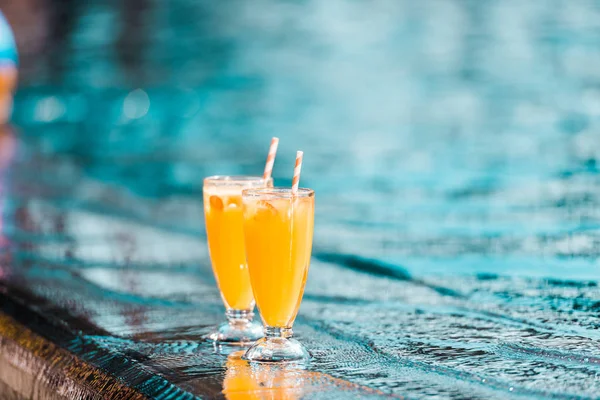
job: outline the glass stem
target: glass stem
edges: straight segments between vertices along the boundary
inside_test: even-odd
[[[272,327],[266,326],[264,329],[264,333],[267,340],[275,338],[282,338],[286,339],[292,337],[293,333],[292,329],[290,328],[276,327]]]
[[[253,320],[254,314],[252,310],[242,310],[228,309],[226,312],[226,316],[228,321],[231,326],[244,326],[248,324]]]

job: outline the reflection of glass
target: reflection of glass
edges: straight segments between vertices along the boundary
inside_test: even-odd
[[[298,342],[292,339],[292,326],[297,314],[301,301],[308,272],[312,246],[314,215],[314,191],[309,189],[300,189],[296,195],[292,195],[290,188],[267,188],[265,189],[248,189],[243,192],[244,210],[244,229],[248,264],[252,287],[265,328],[265,337],[252,346],[244,357],[250,360],[267,362],[304,360],[308,358],[307,350]]]
[[[223,324],[214,332],[210,334],[209,338],[217,342],[241,344],[252,342],[261,337],[261,328],[256,324],[252,323],[254,305],[255,305],[247,267],[243,233],[242,190],[248,188],[263,188],[267,186],[272,186],[272,180],[265,181],[262,177],[242,177],[216,176],[205,179],[203,188],[206,228],[210,255],[213,271],[225,305],[228,322]]]
[[[289,368],[288,366],[279,364],[250,364],[246,361],[240,358],[243,352],[237,352],[229,355],[226,366],[227,368],[223,385],[223,392],[228,400],[249,399],[271,399],[292,400],[301,398],[303,393],[302,389],[305,383],[305,376],[306,372],[298,369]]]

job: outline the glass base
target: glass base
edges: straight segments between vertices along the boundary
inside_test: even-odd
[[[218,344],[241,345],[248,345],[254,342],[263,336],[262,328],[259,324],[252,322],[253,315],[252,311],[242,310],[228,310],[226,314],[228,321],[218,326],[217,329],[206,336],[210,340]]]
[[[259,340],[247,350],[242,359],[253,362],[276,363],[294,362],[299,363],[307,363],[310,357],[309,353],[303,345],[295,339],[291,339],[292,333],[291,329],[270,328],[266,328],[265,331],[266,336]]]

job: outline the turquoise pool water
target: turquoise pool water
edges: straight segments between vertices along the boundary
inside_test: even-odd
[[[594,398],[598,392],[598,301],[600,202],[599,143],[600,111],[600,5],[591,1],[381,1],[232,1],[220,6],[210,1],[174,1],[148,5],[133,31],[123,35],[129,13],[97,1],[79,9],[69,43],[53,62],[25,65],[23,82],[16,98],[14,120],[22,145],[16,161],[14,199],[7,202],[7,216],[23,207],[31,209],[40,241],[55,240],[25,252],[41,259],[59,260],[67,271],[77,270],[77,285],[41,269],[25,274],[63,288],[80,285],[93,293],[89,298],[148,313],[135,328],[121,327],[111,311],[80,298],[92,321],[112,334],[117,346],[145,346],[142,333],[152,332],[153,343],[182,337],[182,320],[160,320],[175,308],[185,313],[213,300],[212,283],[207,264],[201,206],[202,177],[215,174],[260,174],[271,135],[281,139],[274,171],[275,184],[290,185],[296,149],[305,151],[302,185],[317,190],[317,209],[313,267],[299,320],[300,330],[315,351],[314,369],[394,396],[452,398]],[[132,290],[114,274],[128,259],[145,272]],[[67,233],[57,235],[42,222],[55,206],[67,212]],[[4,229],[17,240],[32,240],[10,216]],[[123,250],[112,238],[120,232],[134,242]],[[169,282],[154,290],[151,275]],[[185,360],[182,355],[164,353],[164,359]],[[69,305],[68,290],[57,297]]]

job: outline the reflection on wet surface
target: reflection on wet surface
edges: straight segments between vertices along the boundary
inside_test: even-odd
[[[243,399],[272,399],[293,400],[303,398],[331,398],[333,390],[340,395],[356,396],[371,397],[384,394],[367,388],[363,388],[318,372],[308,371],[295,364],[270,364],[250,363],[241,359],[245,351],[239,351],[229,355],[227,358],[225,375],[223,381],[223,393],[228,400]]]
[[[223,382],[223,392],[228,400],[243,399],[243,398],[254,399],[263,399],[276,398],[290,400],[299,399],[303,394],[302,388],[307,377],[303,375],[301,370],[295,370],[284,365],[280,366],[269,364],[255,364],[251,365],[247,362],[239,358],[243,355],[243,351],[229,356],[227,361],[226,368],[227,368]]]
[[[97,1],[78,8],[61,72],[53,75],[51,63],[30,64],[16,99],[14,119],[16,135],[1,133],[0,167],[10,158],[9,167],[0,169],[2,220],[0,308],[38,335],[146,396],[178,399],[233,397],[245,386],[260,399],[275,393],[292,398],[484,398],[595,398],[600,388],[597,318],[599,309],[598,264],[600,209],[597,133],[600,120],[598,7],[591,2],[558,2],[551,8],[540,2],[434,2],[386,1],[379,6],[345,0],[288,2],[264,0],[252,4],[233,0],[226,10],[205,1],[175,0],[166,5],[154,1],[136,23],[146,29],[128,45],[120,39],[123,9]],[[211,174],[260,174],[271,135],[281,138],[274,174],[276,184],[289,184],[296,149],[304,149],[303,184],[317,192],[314,254],[304,299],[294,330],[313,355],[307,370],[255,370],[200,338],[222,318],[222,304],[212,276],[206,248],[201,197],[202,178]],[[145,50],[124,61],[117,46],[135,46],[139,39]]]

